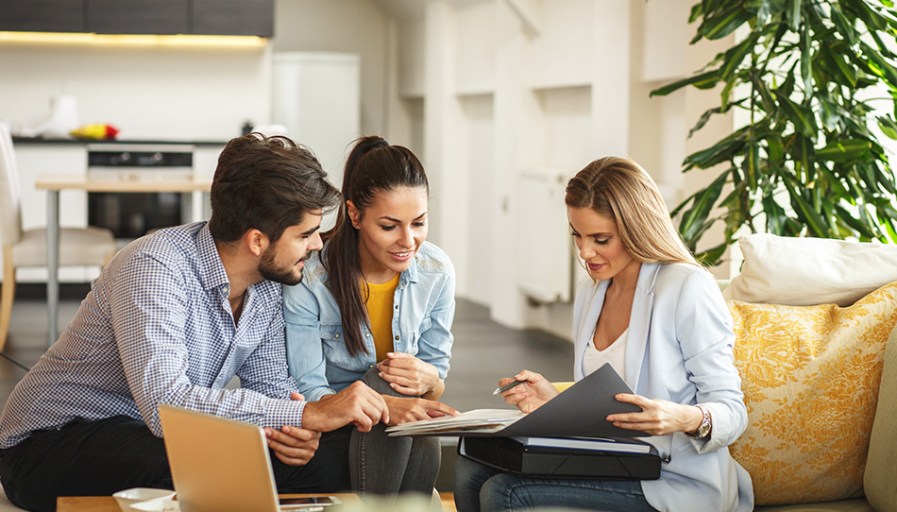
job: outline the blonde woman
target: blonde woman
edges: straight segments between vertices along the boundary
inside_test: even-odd
[[[608,362],[636,394],[618,394],[617,401],[638,405],[642,412],[609,415],[606,419],[621,428],[639,430],[653,435],[645,440],[654,445],[665,461],[659,480],[641,481],[525,477],[501,472],[462,458],[456,472],[456,502],[460,512],[528,509],[549,506],[591,510],[748,511],[754,506],[750,475],[731,458],[727,448],[746,428],[747,416],[732,353],[734,340],[731,317],[712,276],[699,266],[679,238],[654,181],[636,162],[610,157],[592,162],[568,182],[565,199],[572,236],[590,280],[579,289],[574,304],[575,377],[577,381]],[[502,394],[507,402],[529,413],[557,395],[555,388],[539,374],[525,369],[513,377],[500,380],[500,386],[515,380],[526,382]]]

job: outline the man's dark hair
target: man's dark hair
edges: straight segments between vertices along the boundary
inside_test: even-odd
[[[340,203],[339,191],[326,180],[326,175],[317,159],[309,149],[283,136],[267,137],[258,133],[251,133],[231,140],[220,155],[211,188],[212,215],[208,226],[214,239],[223,242],[237,241],[248,229],[258,229],[276,243],[286,228],[301,223],[306,212],[332,209]]]

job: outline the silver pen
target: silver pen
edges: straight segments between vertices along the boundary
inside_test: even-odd
[[[527,382],[526,380],[516,380],[512,382],[503,386],[498,387],[493,391],[492,395],[497,395],[505,392],[519,385],[523,384]]]

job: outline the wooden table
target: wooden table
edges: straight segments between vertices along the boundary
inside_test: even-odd
[[[87,497],[57,497],[57,512],[121,512],[114,498],[110,496],[91,496]],[[338,493],[334,495],[341,500],[343,504],[352,505],[354,510],[358,510],[362,502],[357,494],[349,493]],[[300,497],[321,496],[321,494],[284,494],[280,497]]]
[[[54,343],[57,337],[59,290],[58,276],[59,260],[59,193],[63,190],[76,190],[91,192],[139,193],[152,192],[177,192],[192,196],[193,191],[208,192],[211,187],[210,181],[168,177],[164,179],[93,178],[87,175],[64,175],[42,174],[37,176],[35,183],[37,189],[48,190],[47,211],[47,265],[48,271],[47,290],[48,312],[48,344]]]

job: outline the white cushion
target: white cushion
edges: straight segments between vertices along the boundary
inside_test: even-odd
[[[833,303],[846,307],[884,284],[897,280],[897,245],[889,245],[814,238],[786,237],[767,234],[753,234],[741,238],[738,243],[745,259],[741,271],[724,290],[726,300],[799,306]]]
[[[91,227],[86,228],[60,228],[59,266],[89,266],[102,265],[116,250],[115,240],[110,230]],[[46,229],[34,229],[25,231],[23,236],[13,248],[13,262],[16,267],[41,267],[46,266]]]

